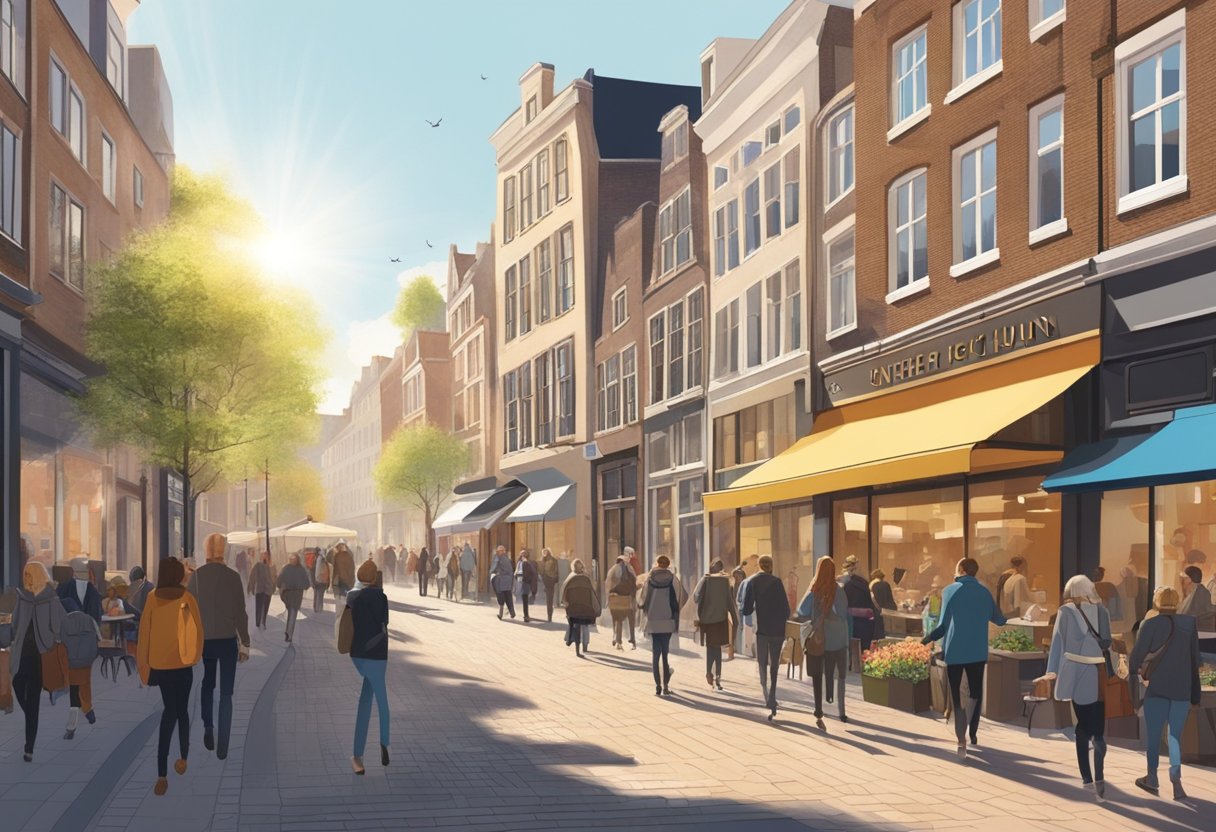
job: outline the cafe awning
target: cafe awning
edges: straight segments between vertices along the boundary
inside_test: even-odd
[[[495,490],[457,496],[457,501],[431,524],[435,532],[443,535],[472,532],[490,528],[502,520],[528,493],[527,486],[517,481],[513,480]]]
[[[1003,429],[1051,401],[1084,376],[1099,361],[1097,338],[1091,338],[908,389],[827,411],[816,419],[812,433],[769,461],[738,479],[730,488],[703,495],[705,509],[712,511],[801,499],[836,491],[961,474],[1015,469],[1058,462],[1063,451],[996,443],[990,440]]]
[[[469,494],[455,494],[453,502],[435,518],[432,524],[434,531],[441,534],[446,533],[449,527],[460,524],[466,516],[475,510],[486,499],[493,494],[493,489]]]
[[[1078,447],[1067,455],[1059,469],[1046,479],[1043,486],[1047,491],[1076,492],[1137,488],[1152,485],[1167,485],[1216,479],[1216,405],[1205,405],[1176,410],[1173,419],[1155,432],[1110,438]]]
[[[576,505],[575,499],[576,493],[572,483],[555,487],[533,491],[507,516],[507,522],[525,522],[558,521],[573,519],[575,515]]]

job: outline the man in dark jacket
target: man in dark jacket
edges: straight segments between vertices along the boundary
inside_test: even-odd
[[[781,654],[785,639],[785,627],[790,615],[789,600],[782,580],[773,574],[773,557],[766,554],[758,558],[759,571],[743,584],[742,615],[755,615],[756,647],[762,690],[766,705],[770,710],[769,721],[777,714],[776,686],[779,673]]]
[[[423,546],[418,553],[416,572],[418,579],[419,592],[420,596],[427,596],[428,578],[433,570],[429,551],[426,546]]]
[[[250,642],[247,624],[247,609],[240,575],[224,563],[227,540],[222,534],[212,533],[205,540],[206,562],[190,576],[186,589],[197,599],[204,632],[203,662],[204,674],[200,692],[200,707],[204,730],[204,746],[209,751],[214,750],[221,761],[227,757],[231,728],[236,665],[248,659]],[[218,665],[220,686],[219,721],[219,738],[217,746],[213,726],[213,705]]]
[[[529,607],[530,600],[534,600],[538,586],[538,575],[536,567],[530,560],[530,554],[527,549],[522,549],[517,567],[517,576],[519,580],[519,589],[523,607],[524,623],[531,623]]]
[[[861,641],[861,650],[868,650],[874,637],[876,623],[875,604],[868,584],[862,576],[857,574],[858,562],[856,556],[850,555],[845,559],[843,574],[838,581],[845,594],[853,627],[853,636]]]

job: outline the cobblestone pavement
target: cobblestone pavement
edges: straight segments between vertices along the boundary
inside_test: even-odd
[[[592,637],[591,658],[580,660],[562,644],[562,625],[497,620],[491,607],[420,598],[413,589],[389,588],[392,604],[389,685],[392,764],[382,769],[376,752],[377,720],[373,710],[365,777],[354,776],[348,763],[359,682],[348,659],[332,649],[333,607],[315,615],[306,610],[291,649],[282,642],[281,610],[255,638],[253,660],[239,669],[232,753],[222,763],[201,747],[201,723],[194,721],[189,771],[183,778],[171,773],[168,797],[153,796],[155,737],[146,727],[159,708],[159,697],[128,679],[96,681],[98,725],[83,725],[72,742],[61,739],[67,703],[45,708],[35,763],[21,762],[21,711],[0,719],[0,828],[38,830],[330,830],[421,827],[478,830],[578,829],[789,830],[1015,829],[1020,830],[1216,830],[1216,771],[1188,766],[1183,775],[1193,800],[1182,804],[1141,795],[1131,783],[1142,771],[1142,754],[1113,746],[1107,758],[1108,803],[1098,806],[1080,787],[1072,744],[1060,738],[1033,739],[1019,725],[982,724],[980,749],[964,764],[955,759],[952,735],[944,722],[865,704],[852,677],[848,726],[829,717],[821,731],[811,715],[809,683],[780,679],[781,714],[772,724],[760,706],[754,662],[742,658],[726,663],[721,693],[704,685],[704,658],[688,638],[674,657],[673,698],[654,697],[645,640],[636,652],[610,650],[607,627]]]

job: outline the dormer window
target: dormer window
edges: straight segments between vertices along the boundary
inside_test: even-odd
[[[532,96],[527,101],[525,107],[525,124],[530,123],[536,118],[538,107],[537,96]]]
[[[686,120],[663,133],[661,151],[661,163],[663,168],[667,167],[686,156],[688,152],[688,124]]]
[[[714,58],[711,56],[702,61],[701,68],[702,104],[708,101],[713,93],[713,78]]]

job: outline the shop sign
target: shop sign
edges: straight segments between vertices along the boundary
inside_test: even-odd
[[[166,472],[166,487],[167,497],[169,501],[181,505],[184,501],[184,484],[181,478],[172,473]]]
[[[921,342],[914,346],[892,352],[826,375],[825,383],[829,397],[833,405],[971,367],[995,359],[1048,346],[1063,339],[1098,329],[1100,306],[1098,286],[1073,291],[1026,308],[994,317],[984,322]]]

